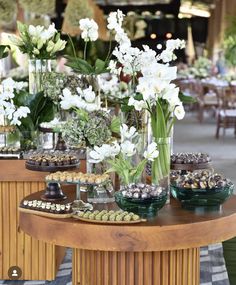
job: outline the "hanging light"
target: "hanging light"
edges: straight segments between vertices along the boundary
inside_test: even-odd
[[[172,37],[172,33],[168,32],[167,34],[166,32],[166,37],[167,39],[171,39]]]
[[[156,39],[157,37],[158,36],[154,33],[153,32],[150,36],[151,39]]]

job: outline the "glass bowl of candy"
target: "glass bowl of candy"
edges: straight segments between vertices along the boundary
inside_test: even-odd
[[[172,179],[171,186],[171,193],[173,197],[181,202],[183,207],[191,208],[194,207],[212,207],[217,208],[222,204],[232,195],[234,188],[233,183],[228,179],[224,178],[221,174],[213,173],[206,171],[202,171],[200,172],[188,172],[184,175],[180,174],[174,177],[176,178]]]
[[[167,200],[167,192],[164,188],[140,183],[135,184],[131,184],[127,186],[123,186],[121,190],[115,193],[115,200],[119,207],[124,210],[137,214],[143,218],[151,217],[156,216],[157,212],[164,206]]]

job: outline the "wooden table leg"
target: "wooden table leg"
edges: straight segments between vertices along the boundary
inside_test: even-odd
[[[154,252],[109,252],[99,251],[81,250],[75,249],[73,253],[74,254],[73,263],[73,285],[158,285],[199,285],[200,281],[200,267],[199,248],[194,248],[192,249],[188,249],[172,251]]]

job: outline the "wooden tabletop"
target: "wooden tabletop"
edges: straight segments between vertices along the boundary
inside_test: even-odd
[[[194,211],[183,209],[178,201],[171,200],[171,204],[165,206],[161,209],[156,217],[140,224],[124,225],[114,225],[89,223],[76,220],[72,218],[66,219],[55,219],[43,217],[31,214],[20,213],[20,226],[22,230],[37,239],[58,245],[91,250],[120,251],[156,251],[173,250],[198,247],[226,240],[236,236],[236,196],[232,196],[218,211]],[[75,192],[70,190],[64,190],[70,202],[75,196]],[[42,193],[38,192],[27,197],[26,199],[38,199]],[[111,204],[102,204],[102,208],[111,209],[118,206]]]
[[[0,159],[0,181],[5,181],[10,182],[8,181],[17,182],[25,182],[32,181],[30,182],[37,181],[45,181],[45,176],[50,173],[46,172],[34,171],[26,170],[25,165],[25,160],[19,159],[20,160],[12,159]],[[80,171],[84,172],[85,170],[85,160],[81,160],[80,163],[80,168],[75,171]]]

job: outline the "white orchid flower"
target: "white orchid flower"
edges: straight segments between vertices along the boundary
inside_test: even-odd
[[[68,110],[76,106],[76,105],[78,101],[79,96],[72,95],[69,89],[68,88],[64,88],[62,92],[63,92],[63,95],[60,96],[61,100],[60,104],[62,109],[64,110]]]
[[[172,40],[168,40],[166,43],[166,49],[170,50],[174,51],[172,50],[179,49],[183,49],[185,46],[185,42],[184,40],[176,39],[170,39]]]
[[[92,19],[86,18],[85,19],[81,19],[79,22],[79,26],[82,32],[81,35],[82,39],[84,39],[84,41],[96,41],[98,37],[98,26],[96,22]]]
[[[83,90],[83,94],[85,101],[88,101],[86,102],[91,103],[95,101],[96,95],[94,91],[92,91],[92,87],[90,85],[89,88]]]
[[[144,153],[144,158],[145,158],[150,161],[154,161],[154,159],[158,157],[159,153],[159,151],[157,149],[157,144],[154,142],[152,142],[152,143],[148,145],[147,149]]]
[[[110,30],[115,30],[120,27],[122,26],[123,19],[124,17],[124,13],[123,15],[122,11],[118,10],[115,12],[111,12],[108,17],[107,20],[108,23],[107,28]]]
[[[176,59],[177,58],[175,54],[174,54],[172,50],[171,50],[165,49],[167,50],[162,51],[162,53],[161,53],[159,58],[165,63],[171,62],[172,61]]]

